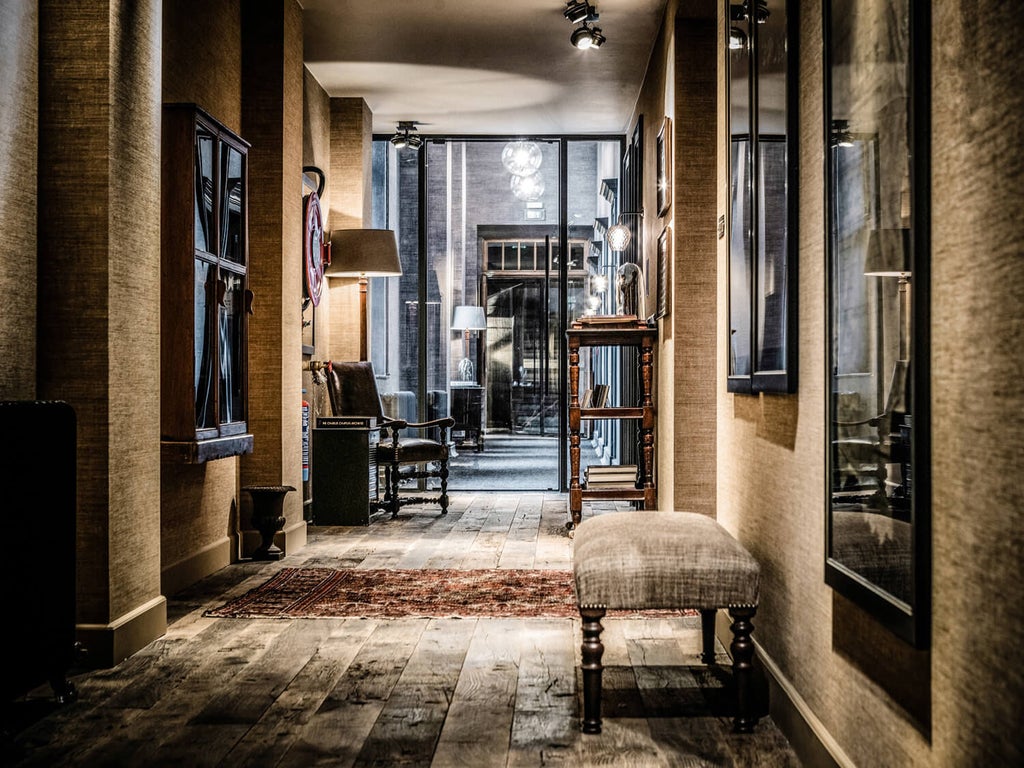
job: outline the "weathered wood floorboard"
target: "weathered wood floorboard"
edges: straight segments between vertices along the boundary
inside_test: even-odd
[[[111,670],[75,671],[79,701],[59,707],[48,703],[49,689],[39,689],[14,706],[47,705],[45,713],[25,720],[4,748],[0,763],[12,766],[272,766],[279,768],[398,766],[531,768],[535,766],[671,766],[795,768],[800,764],[782,735],[767,717],[749,737],[731,734],[731,672],[724,647],[715,646],[721,668],[700,665],[700,625],[698,617],[605,618],[603,733],[584,737],[579,730],[581,695],[579,618],[215,619],[202,613],[248,591],[284,567],[572,569],[565,495],[456,492],[446,517],[430,506],[403,508],[398,518],[374,514],[370,526],[311,528],[306,548],[275,563],[235,563],[168,600],[168,633]],[[585,514],[614,514],[620,506],[607,504],[585,509]]]

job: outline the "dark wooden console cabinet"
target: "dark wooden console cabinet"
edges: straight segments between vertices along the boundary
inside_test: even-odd
[[[657,336],[657,329],[643,325],[624,327],[578,327],[574,325],[566,331],[569,369],[568,417],[570,473],[568,508],[571,519],[566,525],[572,530],[581,520],[583,500],[628,500],[642,502],[644,508],[653,509],[656,505],[656,489],[654,475],[654,430],[653,375],[654,347]],[[631,419],[639,422],[640,460],[639,487],[623,487],[592,489],[583,488],[580,481],[580,435],[582,421],[598,419]],[[638,360],[640,379],[639,403],[632,406],[581,408],[579,386],[580,348],[596,346],[636,347],[639,351]]]
[[[378,466],[376,458],[376,446],[380,439],[380,429],[375,426],[370,428],[352,427],[312,428],[311,461],[312,468],[311,509],[313,525],[341,525],[345,526],[368,525],[371,509],[378,496]]]
[[[483,451],[484,443],[483,417],[484,389],[482,385],[462,385],[453,383],[451,387],[451,416],[456,420],[451,432],[453,438],[460,446],[472,441],[477,452]]]

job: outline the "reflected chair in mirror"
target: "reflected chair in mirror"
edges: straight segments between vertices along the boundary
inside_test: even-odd
[[[909,479],[906,475],[908,440],[906,434],[910,424],[907,395],[909,365],[907,360],[896,360],[890,381],[884,411],[865,418],[846,418],[863,412],[859,396],[848,397],[841,393],[837,397],[837,418],[835,422],[833,497],[834,503],[856,505],[897,515],[909,509]]]
[[[455,420],[447,416],[423,422],[413,422],[386,417],[371,362],[332,362],[328,365],[327,386],[332,412],[337,416],[375,417],[381,430],[381,438],[376,447],[377,464],[385,469],[384,494],[373,506],[390,512],[392,517],[397,517],[400,507],[411,504],[440,504],[441,514],[446,514],[448,509],[447,481],[449,474],[449,431]],[[436,478],[440,480],[439,493],[425,496],[401,495],[399,491],[402,481]],[[434,433],[438,439],[417,435]]]

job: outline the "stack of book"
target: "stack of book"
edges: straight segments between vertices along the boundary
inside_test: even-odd
[[[631,489],[636,488],[638,476],[638,465],[590,465],[584,469],[584,486],[590,490]]]

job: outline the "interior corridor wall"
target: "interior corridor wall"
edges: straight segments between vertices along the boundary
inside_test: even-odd
[[[933,608],[931,650],[914,654],[864,612],[841,599],[824,583],[825,501],[825,323],[822,20],[819,0],[802,0],[800,10],[799,391],[793,395],[738,396],[726,392],[725,246],[719,248],[718,453],[718,515],[763,564],[762,600],[755,635],[766,658],[785,677],[817,732],[844,764],[866,766],[1012,765],[1024,761],[1019,715],[1024,693],[1021,666],[1005,663],[1018,653],[1021,623],[1017,610],[1024,596],[1020,570],[1024,414],[1024,355],[1022,243],[1024,239],[1024,161],[1019,142],[1024,100],[1016,76],[1024,64],[1024,19],[1012,2],[943,0],[933,2],[931,279]],[[872,671],[836,650],[837,632],[856,632],[865,639],[867,657],[896,666],[897,672],[881,683],[871,679]],[[925,722],[910,715],[891,691],[899,676],[924,673]],[[728,206],[725,118],[720,114],[718,209],[725,214]],[[720,40],[725,34],[724,2],[719,12]],[[719,82],[719,104],[726,104],[723,80]]]

